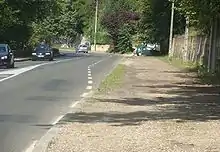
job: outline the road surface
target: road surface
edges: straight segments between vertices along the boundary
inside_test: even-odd
[[[70,54],[64,57],[55,59],[57,60],[51,62],[39,61],[28,61],[16,63],[16,69],[0,69],[0,152],[19,152],[23,151],[34,141],[38,140],[53,126],[53,122],[61,115],[65,114],[69,109],[71,104],[81,99],[80,95],[84,93],[88,84],[88,66],[97,63],[91,68],[93,81],[93,85],[97,86],[100,81],[113,67],[114,63],[121,58],[118,56],[107,54],[98,54],[92,53],[87,55],[76,55]],[[9,80],[8,77],[12,77]]]

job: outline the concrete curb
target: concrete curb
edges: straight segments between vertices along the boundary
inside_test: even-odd
[[[72,113],[76,112],[76,109],[75,108],[71,108],[70,110],[66,112],[66,113],[62,118],[47,131],[46,134],[45,134],[41,137],[39,141],[36,142],[33,148],[34,149],[23,151],[26,152],[47,152],[48,148],[48,146],[52,143],[50,142],[54,139],[53,138],[57,136],[60,131],[61,131],[62,127],[59,126],[59,124],[60,120],[62,120],[66,115],[66,114],[70,113]],[[86,100],[92,96],[94,92],[92,91],[90,91],[86,97],[84,97],[80,100],[74,103],[76,103],[76,105],[86,101]]]

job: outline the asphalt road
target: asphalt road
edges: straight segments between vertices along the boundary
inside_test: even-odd
[[[0,152],[20,152],[25,150],[32,142],[40,139],[52,126],[54,120],[61,115],[66,113],[70,108],[69,106],[74,102],[80,100],[80,95],[86,91],[88,80],[88,66],[96,62],[102,61],[93,67],[92,68],[92,73],[94,85],[97,86],[107,73],[109,72],[120,57],[108,54],[94,54],[85,55],[68,54],[68,55],[57,59],[51,62],[43,61],[28,61],[17,63],[15,69],[0,69],[0,78],[2,71],[6,78],[20,71],[26,71],[7,80],[0,82]],[[38,67],[35,65],[40,65],[42,65]],[[14,70],[14,73],[10,72]]]

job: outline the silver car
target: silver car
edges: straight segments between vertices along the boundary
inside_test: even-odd
[[[87,45],[83,44],[82,44],[78,46],[77,53],[83,52],[84,53],[88,53],[89,49]]]

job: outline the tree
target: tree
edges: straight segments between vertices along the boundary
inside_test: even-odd
[[[38,0],[22,0],[24,1],[16,0],[6,0],[4,1],[0,1],[0,7],[1,11],[0,18],[1,19],[0,26],[0,41],[6,43],[15,44],[13,45],[17,50],[19,49],[23,50],[23,47],[28,45],[33,46],[41,40],[46,38],[49,42],[52,39],[62,37],[69,39],[73,41],[78,35],[83,34],[86,22],[90,15],[89,12],[83,10],[90,10],[89,5],[92,1],[84,0],[65,1],[61,0],[52,1]]]
[[[161,47],[161,50],[163,54],[167,54],[168,52],[168,42],[169,34],[170,22],[171,4],[172,3],[167,0],[139,0],[139,11],[141,14],[140,20],[138,28],[139,28],[139,39],[147,43],[159,43]],[[182,34],[184,31],[185,23],[185,19],[183,15],[177,12],[175,12],[174,27],[174,33],[177,34]]]
[[[138,14],[135,12],[131,11],[132,6],[129,2],[129,1],[124,0],[120,0],[116,1],[117,0],[107,1],[106,5],[102,19],[101,23],[106,29],[110,38],[111,38],[112,42],[112,50],[115,52],[120,52],[124,53],[124,50],[132,50],[131,39],[131,34],[133,34],[128,32],[133,32],[134,28],[131,28],[133,25],[139,18]],[[122,47],[119,46],[124,46],[124,48]],[[126,27],[126,29],[122,29]]]
[[[189,16],[191,23],[190,21],[191,26],[195,27],[199,31],[206,34],[209,33],[210,28],[213,23],[213,20],[219,16],[220,9],[220,5],[219,0],[202,0],[198,1],[190,0],[177,0],[176,2],[178,10],[183,14],[187,16]]]

